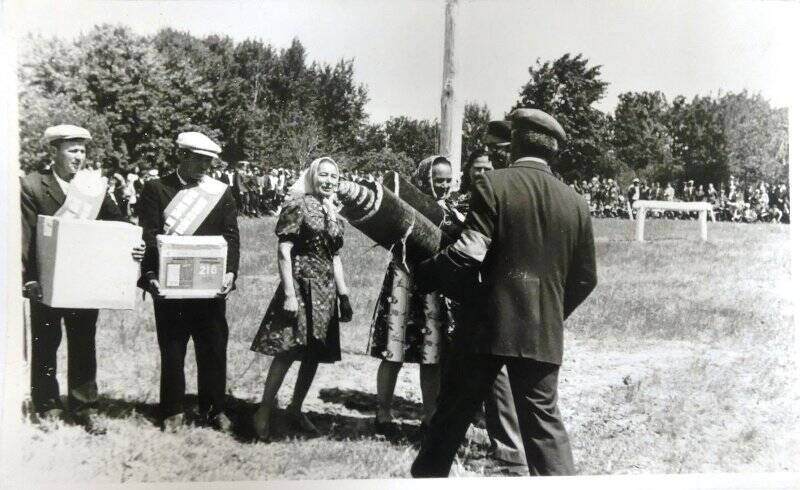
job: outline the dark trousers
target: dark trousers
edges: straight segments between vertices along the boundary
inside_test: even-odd
[[[518,466],[521,471],[526,471],[527,465],[524,448],[517,418],[516,408],[507,369],[503,365],[497,375],[484,402],[487,432],[491,442],[492,448],[491,456],[513,471]]]
[[[215,299],[157,299],[154,303],[157,334],[161,357],[160,405],[162,416],[166,418],[184,412],[185,381],[184,364],[188,342],[191,337],[194,344],[197,368],[198,401],[201,416],[213,416],[224,411],[225,402],[228,326],[225,316],[226,304],[224,297]]]
[[[97,368],[95,338],[98,309],[70,309],[52,308],[41,303],[32,301],[30,305],[31,335],[31,396],[34,410],[39,413],[56,408],[62,408],[59,387],[56,376],[57,368],[57,353],[62,337],[61,322],[63,318],[67,338],[68,360],[67,372],[69,409],[75,411],[80,411],[95,405],[98,398],[98,389],[96,381]]]
[[[475,413],[485,398],[503,364],[507,367],[528,466],[531,475],[574,475],[574,466],[570,443],[557,406],[557,386],[559,366],[527,359],[475,354],[450,356],[445,367],[445,379],[429,429],[424,436],[420,451],[411,468],[413,477],[447,477],[458,448]]]

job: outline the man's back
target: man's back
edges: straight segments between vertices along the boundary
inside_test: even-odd
[[[481,342],[492,354],[528,358],[560,365],[563,351],[563,321],[588,294],[596,283],[593,233],[588,209],[584,200],[556,178],[545,163],[537,159],[521,159],[509,168],[490,172],[478,185],[479,192],[486,198],[485,208],[477,213],[494,217],[493,236],[481,269],[482,279],[486,286],[487,325],[485,342]]]

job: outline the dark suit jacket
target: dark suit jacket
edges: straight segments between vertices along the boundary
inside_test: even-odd
[[[509,168],[488,172],[477,178],[464,231],[458,241],[423,266],[422,276],[434,277],[445,294],[471,283],[475,293],[466,301],[474,312],[475,323],[470,327],[473,348],[479,352],[500,356],[521,357],[560,365],[563,354],[563,322],[596,286],[595,253],[591,219],[585,200],[556,178],[544,161],[522,158]],[[480,272],[481,282],[477,287],[473,276]]]
[[[143,239],[146,246],[145,253],[142,263],[142,277],[139,283],[140,288],[145,286],[145,272],[151,271],[159,274],[159,259],[156,236],[163,233],[165,222],[164,211],[173,198],[183,187],[176,173],[174,172],[162,178],[151,180],[145,183],[140,197],[139,224],[143,229]],[[236,204],[229,187],[203,223],[199,226],[194,235],[201,236],[221,235],[227,242],[226,272],[232,272],[237,276],[239,261],[239,233],[237,219]]]
[[[22,262],[23,282],[39,280],[36,252],[36,230],[38,215],[52,216],[64,204],[66,197],[51,170],[44,172],[34,172],[21,179]],[[125,221],[118,207],[107,193],[97,218],[102,220]]]

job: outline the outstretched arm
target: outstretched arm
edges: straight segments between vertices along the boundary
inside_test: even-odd
[[[478,271],[488,252],[495,232],[497,211],[493,190],[489,181],[484,175],[479,175],[476,179],[469,210],[464,229],[456,242],[450,245],[433,258],[423,262],[415,269],[415,279],[422,291],[440,290],[447,296],[455,299],[462,298],[466,292],[475,290],[477,286]]]

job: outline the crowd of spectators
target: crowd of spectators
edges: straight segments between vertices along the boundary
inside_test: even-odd
[[[229,163],[220,160],[210,176],[230,186],[239,209],[240,215],[253,217],[268,216],[277,216],[289,190],[299,177],[297,170],[280,167],[271,168],[267,166],[244,161]],[[137,202],[143,186],[147,180],[161,177],[157,169],[142,171],[135,168],[127,172],[114,172],[108,180],[109,184],[108,192],[127,218],[136,216]],[[380,182],[382,177],[375,177],[372,173],[356,171],[343,172],[342,179],[358,182]]]
[[[788,186],[784,183],[772,184],[764,182],[749,185],[732,176],[727,183],[696,184],[691,180],[675,183],[650,182],[638,178],[625,188],[614,179],[595,176],[591,180],[573,181],[569,186],[586,199],[593,217],[634,219],[637,211],[631,206],[637,200],[709,202],[712,206],[714,217],[717,221],[790,223],[790,207]],[[211,176],[230,185],[242,215],[256,217],[277,214],[290,188],[298,178],[297,170],[280,167],[274,168],[245,161],[230,163],[220,161]],[[138,197],[144,182],[149,179],[159,177],[158,171],[154,169],[142,172],[135,169],[125,174],[117,172],[109,180],[109,192],[126,216],[135,216]],[[665,210],[648,210],[650,217],[670,219],[688,219],[696,217],[696,213]],[[354,170],[343,172],[342,179],[357,182],[380,182],[382,177]]]
[[[644,179],[634,179],[630,185],[623,189],[615,179],[596,176],[588,181],[574,180],[569,186],[586,199],[593,217],[620,217],[634,219],[636,212],[632,204],[637,200],[705,202],[711,203],[714,219],[721,221],[790,223],[790,207],[788,186],[784,183],[772,184],[761,181],[757,184],[745,183],[734,177],[730,178],[727,183],[718,183],[697,184],[692,180],[675,183],[648,182]],[[662,210],[648,210],[651,217],[671,219],[687,219],[696,217],[697,213]]]

